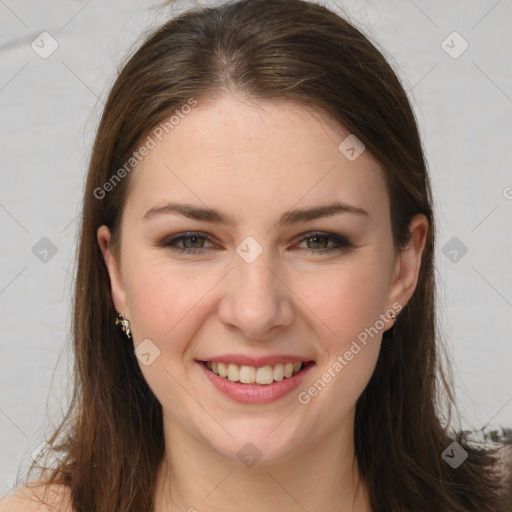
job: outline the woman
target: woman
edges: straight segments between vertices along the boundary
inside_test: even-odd
[[[506,511],[505,483],[508,473],[497,452],[481,450],[445,428],[442,418],[451,413],[452,385],[440,365],[436,337],[434,270],[434,229],[430,185],[414,115],[398,79],[381,54],[359,31],[323,6],[299,0],[244,0],[185,13],[154,32],[124,66],[108,98],[93,148],[84,199],[74,305],[75,393],[70,411],[49,442],[58,461],[39,476],[40,484],[14,493],[0,509],[99,511],[252,510],[399,511]]]

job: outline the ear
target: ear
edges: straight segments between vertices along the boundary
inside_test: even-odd
[[[397,256],[390,285],[389,299],[391,304],[398,303],[403,308],[412,296],[417,284],[421,264],[421,260],[429,227],[427,218],[422,214],[417,214],[412,219],[409,225],[410,236],[410,240],[407,246],[400,251]]]
[[[120,264],[109,249],[111,236],[109,228],[104,225],[97,229],[97,239],[110,277],[111,289],[111,294],[114,305],[117,312],[126,314],[125,316],[129,317],[129,313],[126,301],[126,293],[122,284]]]

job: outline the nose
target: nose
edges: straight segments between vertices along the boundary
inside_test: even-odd
[[[294,315],[293,300],[293,293],[287,285],[283,275],[279,272],[279,268],[269,250],[264,250],[256,260],[249,263],[237,254],[234,259],[233,267],[223,281],[225,288],[218,312],[220,319],[228,329],[239,331],[242,338],[255,340],[267,340],[274,336],[277,330],[288,326],[292,323]]]

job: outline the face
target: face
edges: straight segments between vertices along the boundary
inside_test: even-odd
[[[342,127],[303,106],[282,102],[252,104],[235,97],[220,97],[213,101],[200,101],[132,171],[129,193],[122,217],[120,260],[113,258],[108,248],[109,230],[103,225],[97,233],[110,276],[114,306],[128,318],[143,375],[163,407],[166,430],[185,433],[206,449],[235,461],[240,448],[271,463],[309,449],[339,431],[351,432],[356,402],[374,371],[383,332],[393,326],[392,312],[398,313],[412,295],[417,279],[427,222],[420,215],[411,222],[412,241],[409,247],[398,253],[392,242],[389,201],[382,170],[367,150],[354,160],[352,151],[341,152],[338,145],[350,134]]]

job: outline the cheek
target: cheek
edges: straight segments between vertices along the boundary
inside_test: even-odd
[[[307,276],[298,277],[294,290],[325,325],[326,339],[331,343],[337,344],[349,341],[355,337],[363,330],[374,325],[380,314],[384,313],[387,306],[386,301],[388,289],[388,275],[386,265],[379,261],[371,254],[361,254],[360,256],[330,269],[321,269]]]
[[[323,292],[311,297],[314,302],[310,307],[318,316],[326,327],[317,328],[318,341],[322,354],[312,379],[297,391],[298,402],[307,407],[312,417],[323,416],[325,429],[334,428],[340,419],[350,414],[373,374],[379,354],[382,336],[377,323],[383,311],[383,297],[378,274],[369,270],[365,273],[351,272],[345,273],[339,272],[329,278],[325,277]]]
[[[380,348],[381,337],[377,336],[365,346],[356,340],[339,350],[334,352],[331,361],[319,369],[313,380],[309,383],[309,387],[305,387],[299,390],[298,398],[300,403],[309,408],[309,411],[313,417],[321,417],[325,420],[324,428],[328,429],[336,427],[341,418],[347,417],[354,409],[358,400],[368,383],[374,371]]]
[[[193,311],[197,314],[200,309],[200,301],[211,286],[209,276],[202,274],[199,279],[197,271],[193,273],[186,269],[171,268],[167,265],[140,262],[134,259],[131,266],[132,272],[128,271],[129,279],[128,288],[131,314],[138,339],[149,338],[155,338],[155,340],[173,339],[179,341],[179,337],[173,334],[180,325],[181,321]]]
[[[165,409],[178,410],[182,404],[182,389],[180,383],[184,381],[183,357],[191,340],[203,322],[201,316],[200,300],[209,288],[207,279],[192,279],[183,272],[174,270],[166,272],[161,266],[148,269],[147,265],[138,267],[145,270],[132,273],[129,286],[130,292],[130,309],[134,327],[135,350],[149,340],[155,345],[149,345],[151,353],[156,355],[149,365],[144,364],[143,359],[139,358],[138,363],[145,380]]]
[[[319,363],[314,388],[304,390],[312,400],[317,400],[317,405],[326,404],[339,412],[354,405],[373,373],[379,353],[383,327],[380,315],[385,313],[388,276],[383,259],[369,252],[347,264],[324,272],[318,272],[315,276],[303,281],[299,294],[304,297],[304,301],[315,314],[315,328],[323,354]]]

